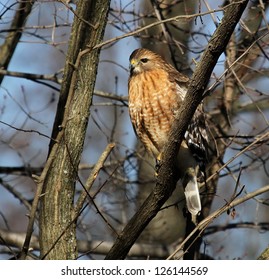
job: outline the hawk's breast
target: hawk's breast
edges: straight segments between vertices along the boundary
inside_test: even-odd
[[[167,71],[157,69],[155,70],[146,71],[131,77],[129,81],[129,109],[132,122],[137,134],[148,150],[156,156],[159,154],[168,137],[169,132],[174,119],[174,110],[178,108],[179,96],[177,93],[177,85],[169,80]]]

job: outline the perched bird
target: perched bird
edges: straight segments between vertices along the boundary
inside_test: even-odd
[[[165,62],[161,56],[147,49],[141,48],[134,51],[130,57],[130,75],[128,83],[129,95],[129,113],[135,132],[149,153],[153,155],[156,159],[160,158],[164,145],[168,140],[168,136],[177,111],[180,107],[185,97],[188,88],[189,78],[176,70],[173,66]],[[192,219],[195,223],[197,214],[201,211],[201,205],[197,178],[200,170],[203,169],[206,161],[206,145],[208,140],[206,131],[204,115],[202,105],[199,105],[190,123],[186,132],[177,156],[177,166],[179,174],[184,190],[187,208],[192,215]]]

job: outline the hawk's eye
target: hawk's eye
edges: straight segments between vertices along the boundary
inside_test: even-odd
[[[147,58],[143,58],[142,57],[141,62],[145,63],[148,62],[149,59]]]

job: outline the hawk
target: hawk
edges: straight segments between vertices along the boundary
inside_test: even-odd
[[[168,140],[169,131],[175,118],[175,114],[185,97],[188,88],[189,78],[176,70],[173,66],[165,62],[161,56],[147,49],[142,48],[134,50],[130,57],[130,75],[128,83],[129,97],[129,112],[132,124],[136,133],[148,152],[158,159],[162,152],[163,147]],[[204,115],[202,105],[199,105],[190,123],[186,132],[177,156],[177,166],[179,174],[184,190],[187,208],[195,222],[197,214],[201,211],[201,206],[198,183],[197,179],[199,170],[203,171],[206,160],[206,150],[207,136]]]

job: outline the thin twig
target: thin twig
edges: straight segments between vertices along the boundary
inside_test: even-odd
[[[220,216],[222,214],[226,212],[230,209],[250,199],[269,191],[269,185],[268,185],[254,191],[250,193],[241,198],[239,198],[226,204],[222,207],[211,214],[199,223],[196,227],[187,237],[179,246],[168,258],[169,259],[173,259],[173,258],[178,252],[182,250],[187,241],[197,232],[203,232],[207,227],[207,226],[213,222],[213,220]],[[181,257],[183,256],[179,256],[179,258]]]
[[[59,84],[61,84],[61,78],[60,80],[57,76],[57,72],[56,74],[41,74],[29,73],[19,72],[2,69],[0,69],[0,75],[6,76],[10,76],[19,78],[23,78],[35,81],[36,80],[45,80],[53,82]]]
[[[24,129],[18,128],[7,123],[3,121],[0,121],[0,123],[5,125],[17,131],[28,133],[35,133],[39,135],[49,139],[52,140],[53,140],[52,138],[47,135],[40,132],[36,130],[30,129]]]
[[[97,29],[99,25],[99,23],[97,23],[94,25],[87,21],[83,18],[79,16],[77,12],[69,5],[68,4],[66,1],[62,0],[57,0],[60,2],[68,9],[80,20],[86,24],[90,27],[94,29]]]
[[[225,164],[220,167],[215,173],[208,177],[206,181],[208,182],[212,179],[217,175],[219,174],[219,172],[225,168],[232,162],[241,155],[247,151],[253,146],[260,142],[263,139],[269,136],[269,130],[268,132],[259,137],[254,141],[239,152],[234,156],[228,160]],[[203,185],[202,183],[201,186]]]
[[[32,205],[30,213],[28,225],[27,227],[25,241],[24,241],[21,253],[19,257],[19,259],[26,259],[28,252],[32,235],[34,223],[36,215],[36,212],[38,208],[39,199],[42,192],[42,185],[38,184],[37,183],[37,188]]]
[[[198,13],[190,15],[180,15],[170,18],[155,22],[152,23],[143,27],[137,29],[126,34],[120,36],[114,37],[108,40],[94,46],[93,49],[100,48],[106,45],[113,43],[117,41],[128,37],[133,36],[143,31],[159,25],[162,24],[171,22],[175,21],[179,21],[182,19],[190,19],[206,15],[213,13],[224,11],[228,6],[233,5],[235,4],[233,3],[230,4],[222,8],[216,9],[202,13]]]
[[[82,208],[87,196],[89,195],[89,192],[100,171],[104,166],[104,164],[107,158],[111,152],[114,147],[115,147],[115,143],[109,143],[99,158],[86,182],[85,186],[84,187],[84,193],[83,191],[77,201],[74,212],[76,216],[80,211],[81,209]]]
[[[2,178],[0,178],[0,184],[10,193],[16,198],[26,207],[29,212],[31,208],[31,205],[26,198],[23,197],[22,193],[18,191],[13,187],[9,184],[5,182],[4,182]]]

